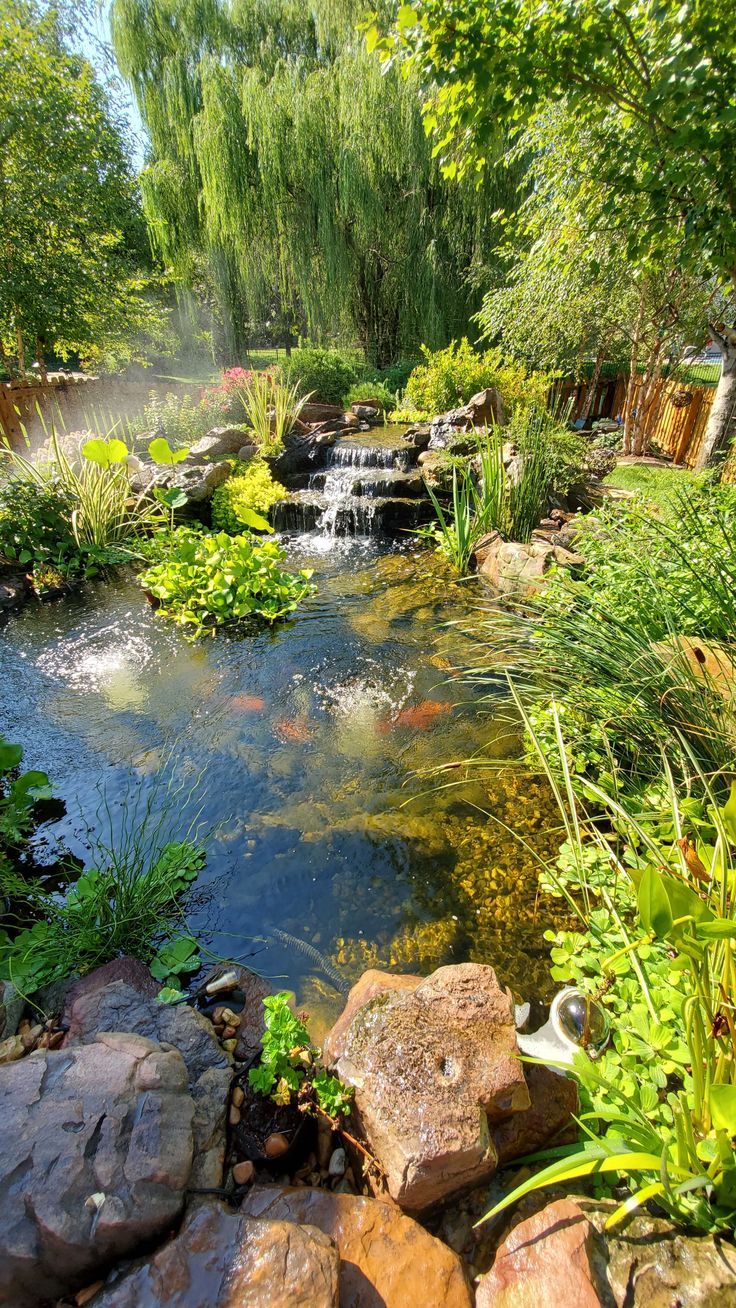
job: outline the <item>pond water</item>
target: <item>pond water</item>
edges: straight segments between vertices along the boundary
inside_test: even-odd
[[[520,996],[550,994],[544,932],[551,910],[536,900],[536,870],[531,856],[508,831],[509,826],[547,855],[554,844],[549,798],[536,778],[509,768],[462,786],[463,768],[431,780],[422,771],[479,753],[505,757],[510,745],[508,714],[477,703],[452,674],[471,657],[471,640],[449,621],[466,620],[480,599],[474,583],[455,581],[437,557],[411,546],[311,534],[288,541],[293,564],[314,567],[318,591],[291,620],[269,629],[224,634],[192,644],[150,608],[132,577],[88,586],[77,596],[23,610],[0,634],[4,734],[24,745],[26,766],[47,769],[66,808],[66,815],[41,830],[48,856],[60,845],[89,862],[88,828],[133,813],[166,811],[170,834],[179,836],[198,814],[209,858],[187,910],[188,922],[217,956],[249,958],[258,970],[295,989],[300,1001],[327,1022],[341,1002],[340,993],[367,965],[425,972],[442,963],[469,960],[491,962]]]

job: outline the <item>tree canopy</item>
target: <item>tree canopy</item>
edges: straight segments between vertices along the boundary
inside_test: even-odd
[[[424,118],[447,176],[481,175],[490,163],[500,127],[513,142],[550,106],[562,103],[586,144],[582,181],[598,186],[601,229],[620,231],[631,267],[664,267],[676,246],[679,260],[697,278],[713,278],[736,290],[736,188],[732,169],[736,150],[736,12],[727,0],[688,0],[645,5],[641,0],[507,0],[491,5],[476,5],[467,0],[418,0],[400,7],[394,28],[387,36],[376,21],[368,41],[390,67],[399,56],[407,75],[425,86]],[[736,340],[716,321],[711,325],[725,352],[722,380],[704,444],[705,458],[726,438],[736,403]]]
[[[53,11],[42,12],[24,0],[2,0],[0,7],[0,98],[4,107],[0,133],[2,172],[0,183],[0,341],[6,362],[13,354],[22,373],[28,352],[43,358],[43,351],[101,353],[139,329],[156,326],[158,313],[143,294],[145,281],[139,269],[150,259],[135,181],[129,165],[122,131],[88,62],[65,51]]]
[[[480,188],[448,185],[426,139],[417,89],[394,71],[385,76],[367,53],[357,22],[361,10],[353,0],[338,5],[329,0],[217,0],[172,6],[168,0],[113,0],[113,42],[121,70],[133,88],[151,139],[151,153],[142,177],[145,212],[159,249],[185,285],[206,269],[231,332],[231,353],[245,345],[246,325],[278,303],[284,313],[303,317],[312,336],[356,339],[379,365],[425,342],[438,345],[464,330],[480,299],[470,272],[493,248],[491,215],[508,180],[503,169]]]

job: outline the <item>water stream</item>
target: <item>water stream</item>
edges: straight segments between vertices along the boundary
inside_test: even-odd
[[[442,787],[420,775],[424,770],[478,753],[502,757],[513,743],[507,714],[477,703],[452,674],[475,654],[462,628],[480,598],[472,582],[457,582],[437,559],[410,542],[344,534],[346,499],[362,500],[357,526],[381,496],[354,494],[354,477],[389,475],[400,467],[361,447],[357,457],[336,448],[322,481],[323,516],[316,531],[283,537],[294,565],[314,567],[318,591],[291,620],[270,628],[230,631],[192,645],[150,609],[133,576],[87,586],[75,597],[25,609],[0,632],[0,676],[3,688],[3,733],[24,745],[26,766],[47,769],[67,814],[43,829],[42,857],[61,847],[90,862],[88,829],[123,811],[165,811],[173,835],[196,818],[207,839],[208,863],[187,911],[191,926],[217,955],[245,956],[256,950],[255,966],[297,990],[301,1002],[328,1021],[340,1003],[338,979],[348,985],[367,965],[427,972],[441,963],[469,959],[492,962],[519,994],[549,994],[547,954],[542,935],[551,914],[536,903],[536,870],[531,855],[507,833],[514,826],[530,844],[551,853],[550,837],[538,835],[550,814],[548,798],[538,781],[514,770],[488,773],[483,783],[459,786],[462,769],[446,774]]]

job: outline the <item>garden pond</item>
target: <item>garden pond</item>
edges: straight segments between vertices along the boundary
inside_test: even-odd
[[[190,642],[151,609],[133,576],[88,584],[78,594],[23,610],[0,634],[4,735],[24,745],[24,764],[47,770],[66,811],[41,827],[39,857],[50,862],[60,847],[89,863],[88,830],[131,813],[164,811],[172,839],[196,821],[208,850],[207,866],[186,906],[187,923],[214,955],[247,961],[328,1021],[342,1004],[341,992],[368,966],[426,972],[441,964],[468,960],[492,963],[519,996],[550,997],[545,928],[552,925],[550,903],[538,899],[533,848],[549,857],[559,839],[550,799],[540,779],[509,766],[468,782],[462,766],[433,777],[426,771],[480,754],[489,759],[508,757],[519,744],[506,709],[478,701],[453,673],[474,660],[472,639],[463,631],[482,598],[475,581],[455,581],[438,557],[411,544],[309,534],[286,539],[291,564],[314,569],[318,590],[289,621]]]

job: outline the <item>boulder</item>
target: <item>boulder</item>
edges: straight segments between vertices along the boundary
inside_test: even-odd
[[[702,1308],[736,1308],[736,1251],[730,1241],[719,1236],[688,1234],[665,1216],[656,1217],[640,1210],[624,1224],[608,1231],[604,1230],[605,1223],[618,1206],[618,1201],[577,1197],[577,1205],[600,1234],[605,1260],[605,1292],[600,1293],[606,1307],[615,1304],[616,1308]]]
[[[352,411],[356,416],[360,423],[368,423],[370,426],[383,424],[383,407],[381,401],[364,401],[366,402],[355,403],[352,407]]]
[[[461,1188],[484,1179],[494,1171],[498,1160],[488,1126],[530,1106],[530,1098],[516,1046],[513,1003],[509,992],[500,986],[493,968],[473,963],[440,968],[414,988],[379,993],[361,1007],[339,1039],[340,1054],[332,1065],[339,1076],[355,1089],[354,1114],[369,1146],[384,1167],[389,1195],[404,1207],[418,1212]]]
[[[188,460],[173,467],[161,466],[145,463],[140,471],[131,478],[131,488],[138,493],[144,490],[152,490],[156,487],[176,487],[184,491],[190,504],[200,504],[208,501],[212,496],[216,488],[230,476],[231,468],[227,462],[215,463],[202,462],[192,463]]]
[[[421,983],[422,978],[416,975],[384,972],[377,969],[368,969],[350,989],[343,1011],[325,1038],[323,1045],[323,1057],[328,1064],[336,1065],[344,1051],[345,1036],[357,1012],[366,1004],[378,995],[400,990],[414,991]]]
[[[40,1050],[17,1062],[0,1067],[0,1107],[3,1129],[0,1145],[0,1301],[16,1308],[29,1308],[83,1286],[121,1257],[129,1256],[141,1243],[164,1235],[180,1214],[192,1173],[194,1104],[187,1088],[186,1068],[181,1054],[140,1036],[103,1032],[91,1043],[56,1051]]]
[[[326,422],[331,419],[342,419],[344,410],[341,405],[328,404],[315,401],[308,401],[300,411],[300,421],[307,424]]]
[[[557,1200],[514,1227],[499,1248],[491,1270],[480,1279],[476,1291],[476,1308],[558,1308],[600,1308],[601,1302],[596,1286],[597,1275],[594,1266],[596,1251],[596,1234],[591,1224],[577,1205],[569,1200]]]
[[[16,989],[9,980],[0,981],[0,1040],[4,1040],[15,1035],[25,1007],[25,999]]]
[[[237,455],[240,449],[253,444],[253,429],[247,424],[214,427],[204,436],[190,446],[186,463],[193,464],[225,458]]]
[[[572,1116],[578,1109],[577,1085],[574,1080],[542,1065],[527,1064],[524,1069],[531,1102],[529,1109],[514,1115],[491,1130],[499,1168],[513,1160],[532,1153],[545,1146],[552,1140],[559,1144],[568,1139],[564,1132],[576,1139],[577,1129],[572,1121]]]
[[[240,463],[247,463],[253,460],[258,455],[258,447],[252,443],[243,445],[238,451],[237,456]]]
[[[489,426],[493,424],[504,425],[507,420],[503,401],[499,392],[494,388],[488,388],[484,389],[472,396],[465,407],[465,412],[473,426]]]
[[[496,532],[484,538],[474,552],[477,570],[490,584],[502,594],[511,594],[520,599],[533,597],[544,584],[545,573],[556,559],[556,547],[543,540],[533,540],[528,543],[506,541]]]
[[[63,1015],[63,1024],[69,1028],[63,1049],[95,1042],[100,1031],[125,1031],[173,1046],[180,1052],[185,1064],[189,1092],[194,1104],[193,1128],[195,1147],[192,1186],[204,1188],[218,1186],[222,1183],[226,1127],[226,1107],[232,1073],[230,1056],[221,1048],[210,1021],[189,1006],[160,1004],[155,997],[158,987],[145,968],[131,960],[117,960],[83,978],[69,992]],[[112,979],[124,966],[123,979]]]
[[[475,429],[489,426],[494,423],[502,424],[506,422],[505,410],[499,393],[492,388],[487,388],[471,397],[467,404],[448,411],[432,419],[430,426],[429,449],[444,449],[451,445],[458,432],[469,433]]]
[[[389,1202],[317,1189],[256,1186],[245,1198],[240,1211],[259,1218],[279,1219],[318,1228],[334,1241],[340,1256],[340,1308],[470,1308],[472,1300],[460,1259],[451,1250]]]
[[[0,574],[0,614],[14,612],[22,608],[31,593],[31,586],[28,578],[22,571],[2,570]]]
[[[402,440],[417,450],[425,450],[429,443],[430,437],[430,427],[429,423],[419,423],[409,426],[402,434]]]
[[[189,1215],[178,1235],[161,1248],[153,1257],[104,1289],[93,1301],[94,1308],[296,1308],[339,1308],[339,1256],[332,1241],[316,1228],[286,1221],[262,1220],[227,1211],[224,1206],[210,1201]]]

